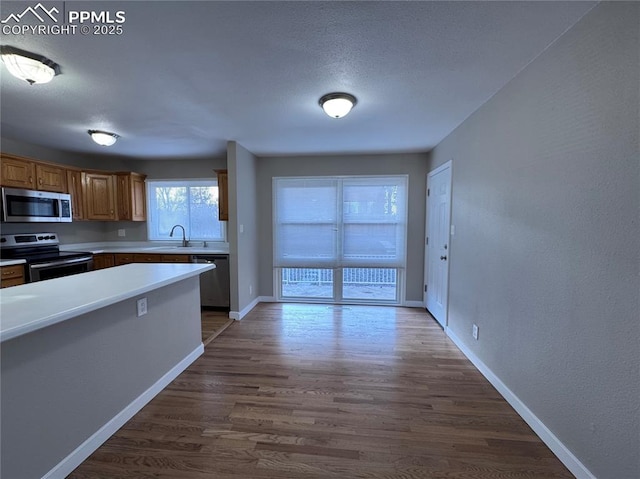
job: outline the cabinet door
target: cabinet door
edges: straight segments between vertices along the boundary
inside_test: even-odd
[[[81,220],[85,219],[84,210],[84,205],[82,187],[82,174],[80,170],[72,170],[68,169],[66,172],[67,180],[67,192],[71,195],[72,213],[73,220]]]
[[[146,221],[146,207],[145,176],[135,173],[122,173],[117,175],[117,197],[118,219],[132,221]]]
[[[0,182],[2,186],[19,188],[36,189],[35,174],[35,164],[31,161],[10,155],[3,154],[0,161],[1,167],[1,175]]]
[[[131,220],[131,211],[130,176],[127,174],[117,174],[117,200],[118,220]]]
[[[41,164],[36,163],[36,173],[37,183],[36,188],[39,190],[66,193],[67,189],[66,180],[66,173],[64,168],[51,165]]]
[[[215,170],[217,177],[219,196],[218,203],[219,215],[218,219],[221,221],[228,221],[228,175],[227,170]]]
[[[137,263],[157,263],[161,262],[161,255],[157,254],[134,254],[134,262]]]
[[[114,261],[116,266],[133,263],[134,261],[134,254],[130,253],[117,253],[119,254],[114,254]]]
[[[132,221],[146,221],[146,197],[145,176],[133,173],[131,176],[131,217]]]
[[[115,266],[115,259],[113,254],[102,253],[100,254],[96,254],[93,256],[94,266],[95,270],[108,268]]]
[[[84,172],[83,190],[85,201],[85,214],[88,220],[116,220],[115,197],[115,175]]]
[[[167,263],[190,263],[190,256],[188,255],[174,254],[164,254],[159,256],[161,256],[160,262]]]
[[[0,285],[2,288],[24,284],[25,282],[24,265],[20,264],[18,265],[6,266],[0,268],[0,278],[1,276]]]

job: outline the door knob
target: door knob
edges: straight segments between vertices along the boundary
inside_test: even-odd
[[[441,256],[440,259],[443,260],[447,260],[447,256],[445,255],[446,256]]]

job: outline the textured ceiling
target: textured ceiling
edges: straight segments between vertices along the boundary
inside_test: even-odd
[[[71,11],[125,12],[122,35],[71,34],[67,35],[2,34],[2,43],[44,55],[61,65],[62,74],[48,84],[31,86],[10,76],[2,66],[0,98],[1,133],[4,137],[61,150],[145,158],[224,156],[227,140],[235,140],[257,155],[429,151],[591,8],[592,2],[235,2],[229,1],[42,2],[45,7],[57,6],[63,16]],[[318,105],[318,98],[331,91],[346,91],[358,97],[358,104],[348,116],[338,120],[327,117]],[[91,142],[86,129],[104,129],[118,133],[122,138],[108,150]],[[12,13],[19,13],[36,2],[1,2],[2,21]],[[21,18],[21,25],[41,23],[28,15]],[[11,18],[4,25],[18,24]]]

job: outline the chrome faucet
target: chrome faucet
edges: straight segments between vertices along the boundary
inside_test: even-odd
[[[173,234],[176,227],[180,227],[182,230],[182,246],[186,248],[189,244],[189,242],[190,241],[186,240],[185,229],[182,225],[178,224],[177,224],[172,227],[169,237],[173,237]]]

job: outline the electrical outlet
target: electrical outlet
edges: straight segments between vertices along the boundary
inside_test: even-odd
[[[124,229],[117,229],[118,237],[125,237],[126,235],[126,230]]]
[[[147,297],[137,300],[137,317],[140,317],[147,314]]]
[[[479,333],[479,329],[478,325],[474,324],[473,323],[472,330],[472,335],[475,340],[478,340]]]

